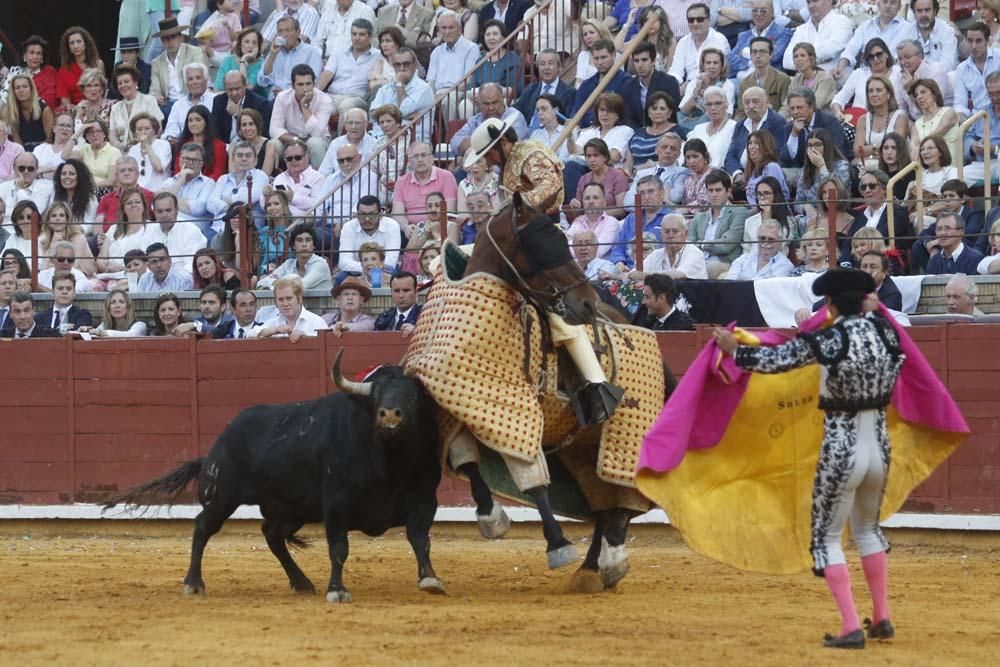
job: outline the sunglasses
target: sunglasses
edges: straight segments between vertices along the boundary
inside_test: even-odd
[[[859,187],[862,191],[879,189],[880,185],[879,183],[861,183]]]
[[[140,164],[140,176],[145,176],[146,174],[146,169],[145,171],[146,163],[146,159],[143,157]]]
[[[36,166],[20,165],[17,168],[20,173],[34,173],[36,170]]]
[[[71,264],[75,263],[76,259],[72,257],[54,257],[53,261],[62,263],[63,262]]]
[[[287,161],[296,162],[302,160],[306,156],[302,155],[286,155],[285,157],[286,163]]]
[[[870,53],[866,56],[867,61],[871,61],[881,59],[885,57],[886,53],[883,51],[874,52]]]
[[[346,164],[351,162],[355,160],[356,156],[354,157],[338,158],[337,161],[340,164]]]
[[[702,23],[708,20],[708,16],[696,16],[692,17],[687,17],[687,22],[690,23],[697,24]]]

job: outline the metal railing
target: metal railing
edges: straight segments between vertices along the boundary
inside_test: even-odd
[[[964,137],[966,131],[970,128],[981,118],[983,119],[984,152],[983,156],[984,166],[984,215],[988,215],[991,207],[990,195],[992,187],[992,176],[991,169],[992,153],[990,121],[989,112],[980,109],[960,125],[957,139],[959,143],[958,150],[959,157],[957,167],[958,179],[963,181],[965,162]]]
[[[916,198],[916,211],[917,219],[922,221],[924,212],[923,193],[923,168],[918,159],[912,162],[890,178],[886,186],[886,193],[892,193],[893,186],[912,171],[916,173],[915,182]],[[887,217],[888,244],[890,248],[896,248],[895,220],[893,200],[888,198],[889,204],[886,209]]]

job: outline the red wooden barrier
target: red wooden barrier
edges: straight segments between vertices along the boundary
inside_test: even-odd
[[[160,474],[184,460],[206,453],[219,433],[240,409],[257,403],[305,400],[333,390],[328,374],[337,351],[345,346],[344,373],[351,375],[377,363],[398,363],[408,344],[396,333],[309,337],[293,345],[286,340],[229,341],[158,339],[83,341],[76,340],[0,341],[0,371],[5,379],[0,409],[0,504],[88,502],[111,490],[119,489]],[[960,405],[974,432],[967,442],[931,479],[914,492],[905,509],[925,512],[1000,513],[1000,395],[996,391],[1000,360],[989,352],[1000,347],[1000,325],[941,324],[909,330]],[[679,376],[711,334],[706,330],[659,335],[663,356]],[[442,504],[470,504],[466,485],[446,479],[440,493]]]

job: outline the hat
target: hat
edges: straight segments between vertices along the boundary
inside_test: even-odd
[[[371,291],[368,285],[360,278],[353,276],[349,276],[342,282],[331,290],[331,295],[336,299],[343,290],[348,288],[357,290],[366,302],[371,296]]]
[[[120,37],[117,50],[123,51],[126,50],[141,50],[141,45],[138,37]],[[115,51],[117,49],[111,49],[111,51]]]
[[[507,120],[491,118],[486,120],[473,131],[470,141],[470,149],[472,154],[466,156],[463,166],[468,169],[482,158],[500,139],[512,125]]]
[[[162,19],[158,22],[159,31],[151,36],[154,38],[160,38],[173,35],[182,34],[189,26],[186,25],[182,26],[179,25],[176,16],[173,15]]]
[[[846,292],[858,292],[864,294],[868,294],[876,290],[875,282],[871,275],[861,270],[850,268],[835,268],[827,271],[815,280],[812,285],[812,291],[817,296],[830,296]]]

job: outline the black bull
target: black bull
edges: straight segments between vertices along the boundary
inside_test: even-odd
[[[122,503],[132,507],[172,502],[195,479],[202,509],[195,521],[190,567],[184,581],[185,594],[205,593],[200,563],[207,542],[240,505],[259,505],[263,519],[262,530],[268,545],[285,570],[292,588],[299,593],[316,593],[313,584],[292,559],[286,543],[303,544],[294,534],[306,523],[324,522],[332,569],[326,597],[329,602],[348,602],[351,598],[342,581],[343,566],[348,556],[348,530],[359,530],[369,535],[380,535],[390,528],[404,525],[417,562],[419,589],[443,594],[444,590],[431,565],[429,533],[437,508],[436,490],[441,476],[438,435],[432,400],[418,381],[405,376],[399,367],[382,367],[363,384],[343,379],[339,372],[340,353],[333,367],[334,382],[343,391],[307,402],[255,406],[242,411],[220,435],[207,456],[189,461],[170,473],[106,500],[106,509]]]

